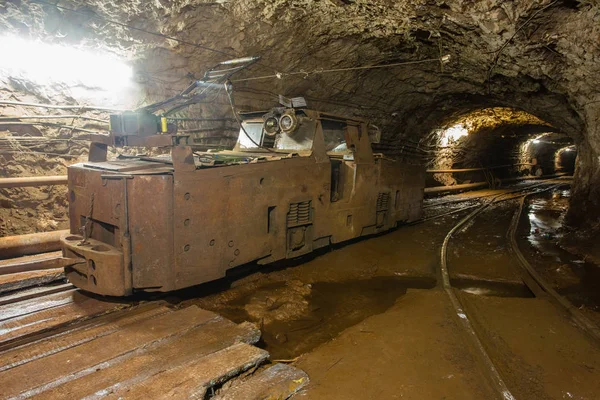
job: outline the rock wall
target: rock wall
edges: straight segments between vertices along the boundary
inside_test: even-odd
[[[600,182],[598,161],[600,82],[600,5],[598,0],[489,0],[476,2],[460,0],[413,0],[405,3],[386,0],[173,0],[112,2],[108,0],[60,1],[57,6],[23,0],[0,4],[0,30],[53,42],[110,51],[133,64],[138,91],[133,95],[132,104],[143,104],[172,95],[216,62],[237,56],[261,55],[261,62],[235,78],[239,79],[279,74],[280,78],[234,82],[236,102],[240,109],[266,109],[276,104],[276,95],[305,96],[312,107],[343,114],[369,118],[382,128],[384,138],[381,148],[399,153],[432,157],[427,135],[458,116],[489,107],[509,107],[522,110],[572,137],[580,149],[569,221],[582,223],[585,208],[588,223],[600,220],[597,198]],[[216,90],[200,104],[178,115],[231,118],[231,111],[222,90]],[[231,135],[229,121],[221,124],[182,126],[225,146],[229,141],[214,138]],[[60,101],[39,91],[33,93],[22,83],[0,93],[2,99],[33,96],[37,100]],[[420,62],[391,68],[352,69],[352,67],[406,62]],[[60,100],[76,104],[79,99],[64,95]],[[450,62],[442,65],[438,58],[449,54]]]

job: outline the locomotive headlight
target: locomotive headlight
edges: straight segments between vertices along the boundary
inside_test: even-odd
[[[279,125],[281,128],[283,132],[288,133],[292,132],[297,126],[298,122],[296,116],[293,114],[288,114],[286,113],[281,116],[279,120]]]
[[[263,127],[266,133],[266,134],[271,136],[276,134],[279,130],[279,122],[276,117],[272,116],[266,118],[264,122]]]

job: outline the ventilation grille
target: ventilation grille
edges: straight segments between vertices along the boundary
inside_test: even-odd
[[[290,226],[309,224],[311,221],[311,201],[304,201],[306,202],[292,203],[290,204],[289,211],[287,217],[287,225]]]
[[[381,211],[388,210],[389,205],[390,195],[389,193],[380,193],[378,194],[377,203],[377,211]]]

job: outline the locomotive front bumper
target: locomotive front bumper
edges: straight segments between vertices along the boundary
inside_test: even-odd
[[[126,279],[123,252],[116,248],[100,241],[92,239],[87,239],[82,243],[82,236],[67,233],[61,237],[61,244],[64,258],[66,259],[65,275],[72,284],[84,290],[102,295],[117,296],[125,296],[132,294],[131,280]]]

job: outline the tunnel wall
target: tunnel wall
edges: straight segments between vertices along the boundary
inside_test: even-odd
[[[577,144],[578,151],[571,200],[569,210],[567,214],[567,222],[572,225],[576,225],[586,227],[600,231],[600,100],[586,109],[586,134]]]

